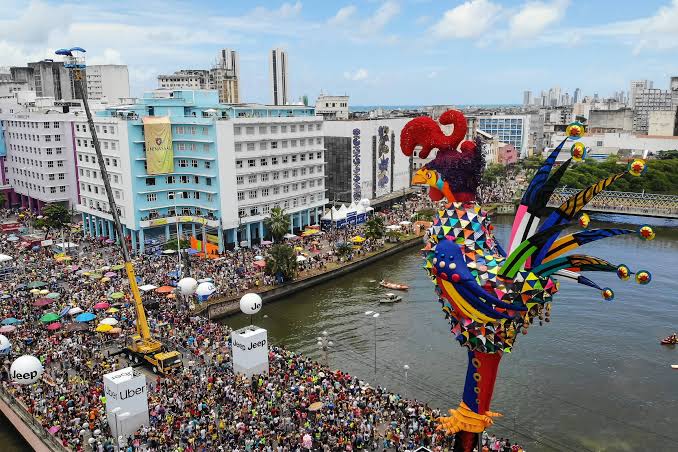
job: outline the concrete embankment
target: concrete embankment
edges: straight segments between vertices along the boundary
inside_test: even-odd
[[[19,433],[31,447],[35,452],[63,452],[67,450],[52,436],[26,411],[25,407],[20,404],[8,393],[4,389],[0,388],[0,410]],[[0,445],[0,450],[4,449]]]
[[[356,259],[342,266],[319,274],[306,277],[271,289],[258,292],[264,303],[272,302],[283,298],[296,292],[307,289],[322,283],[357,270],[385,258],[417,246],[423,246],[422,237],[417,237],[387,248],[374,254]],[[239,297],[211,301],[208,305],[198,309],[200,314],[213,320],[239,313]]]

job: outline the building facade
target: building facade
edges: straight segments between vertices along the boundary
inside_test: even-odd
[[[653,88],[653,82],[648,80],[633,80],[630,82],[629,97],[629,106],[634,109],[637,94],[645,90]]]
[[[239,57],[236,51],[229,49],[221,49],[215,66],[211,69],[209,74],[210,82],[210,89],[216,89],[219,94],[219,103],[240,103],[239,70]]]
[[[674,107],[674,110],[664,110],[650,111],[648,119],[648,135],[655,136],[674,136],[678,135],[678,107]]]
[[[110,104],[117,103],[122,99],[130,98],[129,75],[127,65],[88,65],[86,70],[87,92],[88,99],[95,100],[107,100]]]
[[[28,63],[27,67],[33,71],[32,78],[34,85],[34,89],[37,97],[51,97],[57,100],[70,100],[80,98],[80,94],[76,94],[72,73],[64,67],[64,63],[48,60],[44,60],[39,62]]]
[[[272,105],[288,105],[288,63],[287,52],[282,49],[278,48],[271,50],[269,62],[270,66],[270,78],[272,98]]]
[[[620,108],[615,110],[601,110],[593,109],[588,112],[588,123],[587,132],[594,133],[623,132],[631,132],[633,129],[633,123],[634,111],[630,108]]]
[[[413,159],[404,155],[400,149],[400,133],[410,118],[388,118],[376,120],[360,120],[328,121],[324,123],[325,134],[328,199],[333,202],[349,203],[368,198],[373,206],[402,196],[409,191],[413,172]]]
[[[513,145],[517,151],[520,158],[524,158],[530,155],[532,145],[529,140],[530,134],[530,115],[495,115],[491,116],[477,116],[477,127],[482,130],[494,136],[498,141]]]
[[[135,250],[143,252],[153,240],[161,242],[170,238],[178,227],[180,237],[201,239],[204,224],[207,242],[222,251],[243,242],[258,243],[267,235],[263,222],[273,207],[282,207],[292,218],[292,230],[298,230],[319,220],[325,203],[323,121],[315,116],[313,108],[288,106],[281,108],[258,105],[220,105],[216,91],[177,90],[149,92],[135,104],[110,107],[95,117],[106,165],[111,173],[111,183],[125,229],[125,236]],[[112,219],[86,124],[83,117],[75,126],[77,162],[81,196],[78,208],[82,213],[86,234],[113,237]],[[146,117],[166,117],[172,140],[172,171],[160,174],[149,174],[144,134]]]
[[[658,89],[647,89],[636,92],[634,103],[634,108],[633,129],[635,133],[647,135],[649,130],[649,115],[651,111],[666,110],[672,110],[673,102],[671,92]]]
[[[317,99],[315,109],[317,115],[321,115],[326,120],[347,120],[349,117],[349,109],[348,104],[349,96],[337,96],[323,95],[321,94]]]
[[[197,69],[193,70],[190,69],[186,70],[181,70],[169,75],[158,75],[158,87],[161,89],[174,90],[200,90],[209,89],[209,71]]]

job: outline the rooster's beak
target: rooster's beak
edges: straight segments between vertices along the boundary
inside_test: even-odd
[[[427,181],[421,170],[418,170],[414,175],[411,181],[412,185],[426,185]]]

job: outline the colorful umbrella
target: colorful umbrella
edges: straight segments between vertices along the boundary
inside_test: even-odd
[[[60,317],[64,317],[64,316],[68,315],[70,308],[69,306],[65,306],[60,313]]]
[[[47,284],[46,282],[35,280],[37,281],[33,281],[27,284],[26,287],[31,288],[38,288],[46,286]]]
[[[110,296],[110,298],[116,300],[116,299],[120,299],[124,297],[124,294],[121,292],[113,292]]]
[[[56,299],[60,298],[61,295],[58,293],[52,292],[47,294],[46,297],[52,299]]]
[[[115,265],[111,267],[111,270],[118,271],[123,269],[125,267],[122,265]]]
[[[76,318],[75,320],[78,322],[89,322],[95,319],[96,315],[92,313],[88,312],[84,312],[86,313],[79,314]]]
[[[13,325],[21,322],[20,320],[12,317],[11,318],[7,318],[3,320],[0,323],[3,325]]]
[[[0,333],[10,333],[16,330],[16,326],[10,325],[6,325],[1,327],[0,328]]]
[[[105,302],[98,302],[100,303],[96,303],[93,308],[97,310],[105,310],[109,308],[110,308],[110,304],[109,304]]]
[[[64,330],[68,332],[81,331],[86,331],[90,328],[89,327],[86,323],[68,323],[64,328]]]
[[[33,304],[33,306],[38,307],[44,307],[49,305],[55,301],[49,298],[38,298]]]
[[[110,317],[106,318],[100,321],[100,324],[104,324],[114,326],[118,324],[118,320],[114,318]]]
[[[60,430],[61,426],[57,425],[54,425],[48,429],[48,431],[50,434],[54,434]]]
[[[62,324],[58,322],[54,323],[52,323],[47,326],[47,330],[52,331],[53,331],[57,330],[61,328]]]
[[[114,328],[110,325],[106,324],[99,324],[95,329],[96,332],[100,332],[104,333],[109,331],[113,329]]]
[[[108,309],[107,308],[106,313],[113,314],[119,312],[119,309],[114,307],[112,307]]]
[[[118,275],[117,274],[117,273],[111,271],[104,273],[104,276],[108,278],[112,278]]]
[[[90,278],[94,279],[98,279],[102,278],[102,274],[98,273],[90,273]]]
[[[104,277],[99,280],[103,283],[108,282],[110,282],[111,279],[108,277]]]
[[[11,298],[11,295],[7,294],[2,294],[4,295],[0,296],[0,299],[7,299]]]
[[[106,333],[111,334],[120,334],[122,331],[122,329],[118,327],[114,327]]]
[[[100,271],[105,272],[110,270],[112,268],[109,266],[102,266],[100,269]]]
[[[81,313],[84,311],[79,307],[76,307],[69,309],[68,312],[69,315],[76,315]]]
[[[49,292],[49,290],[45,289],[43,289],[39,291],[40,295],[47,295]]]
[[[40,322],[47,323],[54,322],[60,319],[59,315],[55,313],[47,313],[40,317]]]
[[[156,289],[155,288],[155,292],[160,293],[169,293],[174,291],[174,288],[170,286],[162,286]]]

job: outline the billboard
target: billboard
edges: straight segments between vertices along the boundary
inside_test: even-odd
[[[146,378],[143,374],[136,372],[131,366],[117,371],[103,375],[104,387],[104,392],[106,399],[106,412],[109,425],[115,437],[121,436],[125,438],[143,425],[149,425],[148,400],[148,393],[146,383]]]
[[[236,374],[243,374],[249,377],[256,374],[268,373],[269,368],[268,357],[268,353],[267,330],[254,326],[249,326],[233,332],[231,336],[232,348],[233,369]]]
[[[147,173],[148,175],[172,173],[174,170],[172,133],[170,120],[169,116],[158,117],[148,116],[143,118],[146,153]]]

